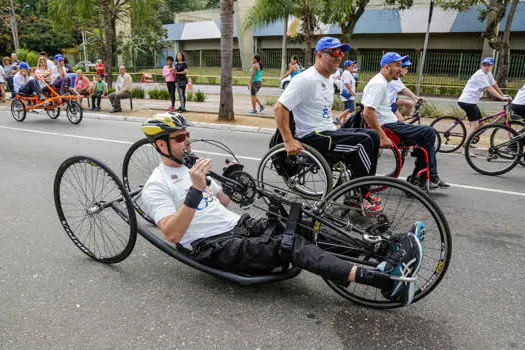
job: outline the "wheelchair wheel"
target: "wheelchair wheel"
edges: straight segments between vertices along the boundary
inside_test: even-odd
[[[46,109],[46,112],[49,117],[49,118],[53,119],[57,119],[59,117],[60,113],[60,109],[58,106],[57,108],[51,109]]]
[[[520,159],[523,155],[523,141],[510,141],[519,134],[511,128],[504,125],[491,124],[481,127],[470,135],[465,144],[465,156],[468,163],[474,170],[482,174],[495,176],[503,174],[511,170],[518,164]]]
[[[124,157],[122,178],[123,178],[124,185],[129,192],[132,193],[142,188],[155,168],[161,163],[161,157],[152,144],[145,138],[134,143],[129,149]],[[152,224],[155,224],[153,219],[142,209],[146,207],[145,206],[141,198],[140,193],[132,196],[132,201],[133,205],[137,211],[144,219]]]
[[[417,275],[415,301],[420,300],[431,292],[440,282],[444,276],[450,262],[452,245],[449,225],[443,213],[434,201],[419,189],[400,180],[386,177],[375,176],[356,179],[335,189],[319,204],[319,216],[342,230],[342,233],[330,228],[319,221],[314,222],[314,240],[320,248],[340,258],[362,267],[373,269],[382,261],[396,240],[408,233],[417,220],[426,226],[426,233],[422,242],[424,255],[421,268]],[[404,305],[385,298],[379,289],[369,286],[353,283],[345,286],[325,280],[332,289],[345,298],[362,305],[375,308],[396,308]],[[386,189],[376,194],[382,201],[383,212],[376,216],[364,216],[357,204],[364,186],[385,187]]]
[[[67,116],[67,117],[72,124],[78,124],[82,121],[83,115],[83,110],[79,103],[76,101],[70,101],[68,104],[66,112]]]
[[[54,182],[54,194],[55,206],[61,223],[68,236],[79,249],[94,260],[107,264],[120,262],[130,254],[135,245],[137,233],[137,225],[135,213],[129,196],[121,181],[110,169],[100,162],[92,158],[81,156],[75,156],[64,161],[57,171]]]
[[[379,150],[378,157],[376,174],[381,176],[385,176],[397,178],[401,170],[403,164],[403,160],[399,150],[396,146],[395,148],[382,148]]]
[[[26,109],[25,105],[22,101],[18,99],[14,99],[11,104],[11,112],[14,119],[19,122],[23,122],[25,120],[27,112]]]
[[[330,167],[324,157],[316,150],[308,145],[302,144],[304,148],[299,154],[291,156],[287,155],[284,144],[278,144],[270,149],[268,153],[263,157],[259,165],[257,173],[257,179],[262,187],[266,189],[278,191],[282,194],[293,200],[300,199],[319,200],[323,198],[332,190],[333,180]]]
[[[436,149],[443,153],[451,153],[457,150],[462,146],[465,141],[467,135],[467,131],[464,124],[458,118],[450,116],[444,116],[438,118],[429,125],[434,128],[439,136],[436,140],[440,141],[439,148],[436,143]]]

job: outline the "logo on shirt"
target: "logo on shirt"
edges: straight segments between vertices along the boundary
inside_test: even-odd
[[[209,206],[209,203],[212,203],[216,198],[211,188],[210,187],[206,187],[202,193],[203,197],[197,209],[195,210],[199,211],[203,210]]]
[[[329,109],[327,105],[326,105],[323,107],[322,114],[323,119],[331,119],[331,117]]]

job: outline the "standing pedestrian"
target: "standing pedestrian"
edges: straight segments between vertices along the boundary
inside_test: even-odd
[[[3,59],[3,65],[4,71],[6,78],[7,88],[8,86],[10,93],[11,91],[11,99],[14,98],[14,91],[13,80],[14,76],[17,72],[17,68],[15,64],[13,66],[11,58],[7,56],[6,55]]]
[[[342,88],[340,94],[340,98],[344,105],[344,111],[339,118],[339,122],[342,126],[349,114],[355,110],[355,104],[356,82],[352,74],[354,70],[355,61],[351,60],[346,60],[344,63],[344,67],[345,69],[341,76],[342,84]]]
[[[97,62],[97,64],[95,66],[96,74],[98,75],[102,75],[104,79],[105,70],[105,66],[102,62],[102,59],[98,59]]]
[[[294,77],[301,72],[301,69],[298,56],[292,56],[291,60],[290,61],[289,69],[288,72],[279,80],[282,80],[289,76],[292,78]]]
[[[175,67],[173,66],[174,58],[171,56],[167,56],[167,65],[163,69],[163,76],[165,77],[168,90],[171,100],[171,106],[169,109],[170,112],[173,112],[175,108],[174,109],[176,98],[176,84],[175,80],[176,78]]]
[[[256,96],[262,85],[263,64],[261,62],[261,56],[257,54],[253,56],[253,64],[250,70],[251,77],[248,86],[249,91],[250,89],[252,109],[247,113],[253,114],[257,114],[256,103],[258,103],[260,107],[258,112],[262,112],[264,110],[264,106],[257,96]]]
[[[96,75],[96,81],[93,82],[93,86],[92,88],[93,94],[91,95],[92,101],[92,105],[91,110],[94,111],[98,111],[102,108],[100,108],[101,100],[102,97],[107,95],[107,83],[102,79],[104,79],[104,75],[102,74],[100,75]]]
[[[0,103],[5,103],[5,101],[6,95],[4,86],[6,81],[6,78],[4,70],[2,65],[0,65]]]
[[[126,67],[122,65],[119,68],[120,73],[117,80],[117,86],[116,91],[108,95],[113,109],[109,112],[112,113],[120,112],[122,111],[121,107],[120,100],[124,98],[130,98],[132,95],[132,79],[130,75],[126,71]]]
[[[184,57],[183,53],[179,52],[176,56],[175,72],[176,76],[175,80],[178,93],[181,105],[178,109],[179,112],[185,112],[186,94],[185,96],[186,91],[187,79],[188,67]]]

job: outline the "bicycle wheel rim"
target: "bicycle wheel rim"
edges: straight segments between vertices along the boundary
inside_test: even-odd
[[[257,174],[257,179],[262,187],[267,187],[271,189],[281,188],[285,190],[287,198],[300,201],[305,199],[310,200],[317,201],[323,198],[331,191],[333,182],[331,170],[323,157],[316,151],[307,145],[303,145],[304,149],[296,156],[287,157],[284,145],[277,145],[268,152],[261,161]],[[299,159],[300,164],[297,173],[288,173],[286,167],[280,167],[281,160],[289,161],[294,159]]]
[[[464,125],[460,120],[458,123],[458,118],[453,117],[449,116],[445,116],[439,118],[433,122],[429,125],[434,128],[439,136],[440,145],[437,144],[437,137],[435,144],[436,150],[443,153],[451,153],[459,149],[463,144],[465,140],[466,136],[466,129]],[[458,125],[454,125],[457,121]]]
[[[75,100],[68,105],[67,112],[67,116],[69,120],[72,124],[79,124],[81,121],[83,116],[83,112],[81,107]]]
[[[474,170],[482,174],[494,176],[503,174],[514,168],[518,163],[522,155],[523,144],[519,142],[513,142],[509,143],[512,138],[519,134],[513,129],[503,125],[492,124],[484,126],[471,134],[467,140],[465,147],[465,156],[468,163]]]
[[[68,236],[79,249],[94,260],[105,263],[116,263],[125,259],[131,252],[135,244],[137,235],[136,218],[130,198],[122,184],[111,170],[98,161],[89,157],[77,156],[68,159],[60,166],[55,177],[54,188],[55,207],[61,223]],[[122,211],[118,211],[111,206],[104,206],[109,203],[113,203]],[[127,217],[121,214],[127,211]]]
[[[418,274],[417,289],[413,302],[420,300],[431,292],[437,286],[444,276],[450,262],[452,246],[450,230],[446,219],[440,209],[431,198],[415,187],[397,179],[385,177],[364,177],[350,182],[335,190],[324,200],[319,205],[321,215],[327,217],[330,222],[343,225],[348,223],[366,230],[379,223],[380,217],[365,217],[356,209],[340,203],[348,193],[358,192],[362,186],[379,186],[387,188],[378,194],[381,199],[384,210],[383,214],[391,225],[392,230],[397,230],[402,234],[407,232],[414,221],[423,221],[426,226],[426,236],[422,243],[424,251],[422,266]],[[385,299],[379,290],[373,287],[351,283],[347,288],[327,280],[328,285],[342,296],[354,302],[374,308],[394,308],[403,304]],[[317,231],[315,242],[324,250],[342,257],[349,256],[359,259],[359,251],[355,251],[356,245],[343,236],[323,236],[323,225],[317,221],[314,226]],[[361,260],[364,266],[373,267],[379,263],[380,257],[371,257]],[[343,214],[343,210],[347,221],[340,221]],[[339,209],[341,216],[337,213]]]
[[[153,171],[161,162],[161,157],[152,144],[146,139],[141,139],[133,144],[129,149],[124,157],[122,178],[123,178],[124,185],[130,193],[141,190]],[[153,218],[147,214],[145,208],[147,208],[140,195],[140,192],[132,197],[132,203],[136,210],[144,219],[152,224],[155,224]]]
[[[60,113],[60,108],[54,108],[52,109],[46,109],[46,114],[47,114],[49,118],[54,119],[58,118]]]
[[[24,104],[19,100],[14,100],[11,104],[11,111],[13,118],[17,121],[21,122],[25,119],[26,115],[26,109]]]

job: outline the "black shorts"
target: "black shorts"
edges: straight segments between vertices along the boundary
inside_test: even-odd
[[[517,115],[523,117],[521,118],[525,118],[525,105],[511,104],[511,109],[513,113]]]
[[[481,119],[482,117],[481,113],[477,105],[478,104],[473,104],[461,102],[457,102],[461,109],[463,109],[466,113],[467,117],[470,122],[477,121]]]
[[[255,81],[257,82],[252,82],[250,91],[251,95],[252,96],[256,96],[259,90],[262,86],[262,82],[260,81]]]

